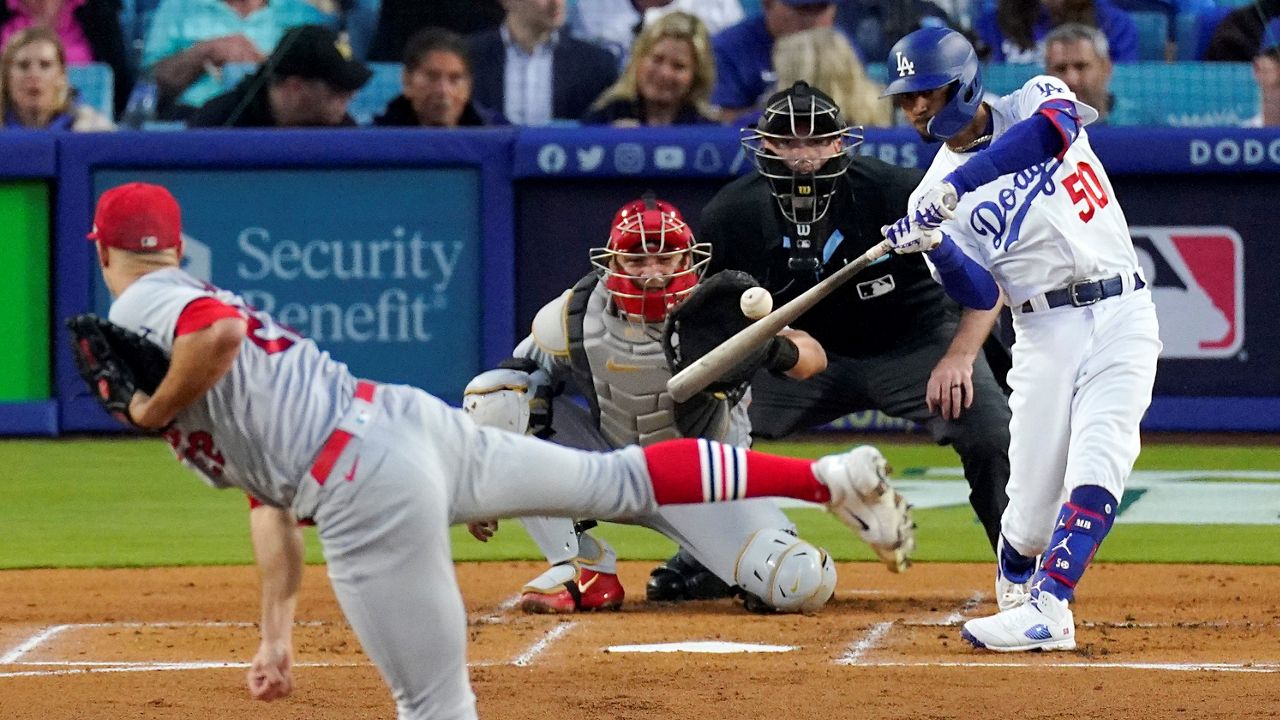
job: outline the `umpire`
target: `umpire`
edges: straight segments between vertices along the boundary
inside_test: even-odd
[[[792,324],[812,335],[827,351],[828,369],[805,382],[762,371],[753,379],[750,412],[754,436],[776,439],[832,421],[851,412],[873,409],[922,424],[938,444],[955,446],[970,487],[970,501],[994,549],[1007,496],[1010,413],[1006,397],[983,352],[998,311],[960,311],[930,274],[926,264],[915,256],[893,256],[862,271]],[[906,214],[909,197],[923,174],[851,153],[861,140],[847,124],[833,100],[821,91],[801,82],[770,97],[755,130],[744,131],[744,145],[754,155],[758,172],[729,183],[703,209],[700,237],[713,247],[712,272],[728,268],[749,272],[774,295],[777,305],[790,300],[882,240],[881,229]]]

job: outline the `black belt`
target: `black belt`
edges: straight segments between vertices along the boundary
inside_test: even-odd
[[[1081,307],[1091,305],[1104,299],[1122,294],[1124,290],[1124,277],[1118,274],[1112,277],[1100,280],[1082,281],[1043,294],[1048,308],[1055,308],[1066,305]],[[1134,291],[1145,287],[1145,283],[1138,274],[1134,273]],[[1021,312],[1027,313],[1035,311],[1030,300],[1021,305]]]

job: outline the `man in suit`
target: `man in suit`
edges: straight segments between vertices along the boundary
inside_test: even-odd
[[[475,35],[471,41],[475,81],[474,100],[482,106],[496,109],[516,125],[543,125],[556,120],[577,120],[604,89],[613,83],[617,75],[616,60],[607,50],[573,38],[561,31],[566,19],[566,0],[501,0],[507,15],[499,29]]]

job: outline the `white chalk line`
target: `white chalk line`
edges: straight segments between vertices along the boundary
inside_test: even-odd
[[[1183,672],[1202,671],[1250,673],[1280,673],[1280,664],[1262,663],[1162,663],[1140,662],[1061,662],[1055,663],[1033,662],[932,661],[908,662],[882,661],[859,662],[858,667],[866,668],[871,667],[885,668],[892,667],[920,668],[929,667],[964,668],[1013,668],[1090,669],[1124,669]]]
[[[853,665],[858,664],[865,653],[875,647],[894,625],[893,621],[877,623],[871,627],[865,635],[850,646],[834,663],[840,665]]]
[[[23,655],[64,631],[75,626],[67,624],[44,627],[4,655],[0,657],[0,665],[11,664],[20,659]]]
[[[531,664],[533,660],[551,645],[577,625],[577,622],[562,622],[550,630],[541,638],[520,655],[513,659],[510,664],[519,667],[525,667]]]
[[[947,625],[952,625],[958,623],[966,618],[970,612],[974,609],[983,601],[984,597],[983,592],[975,592],[964,604],[960,609],[950,614],[942,622]]]

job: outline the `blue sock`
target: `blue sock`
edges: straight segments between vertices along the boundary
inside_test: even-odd
[[[1035,559],[1021,554],[1012,546],[1001,533],[998,544],[999,551],[998,559],[1001,575],[1008,580],[1015,583],[1023,583],[1030,579],[1035,570]]]
[[[1112,525],[1118,505],[1117,500],[1103,487],[1089,485],[1075,488],[1060,511],[1044,560],[1032,581],[1032,594],[1047,592],[1065,601],[1072,601],[1077,584]]]

